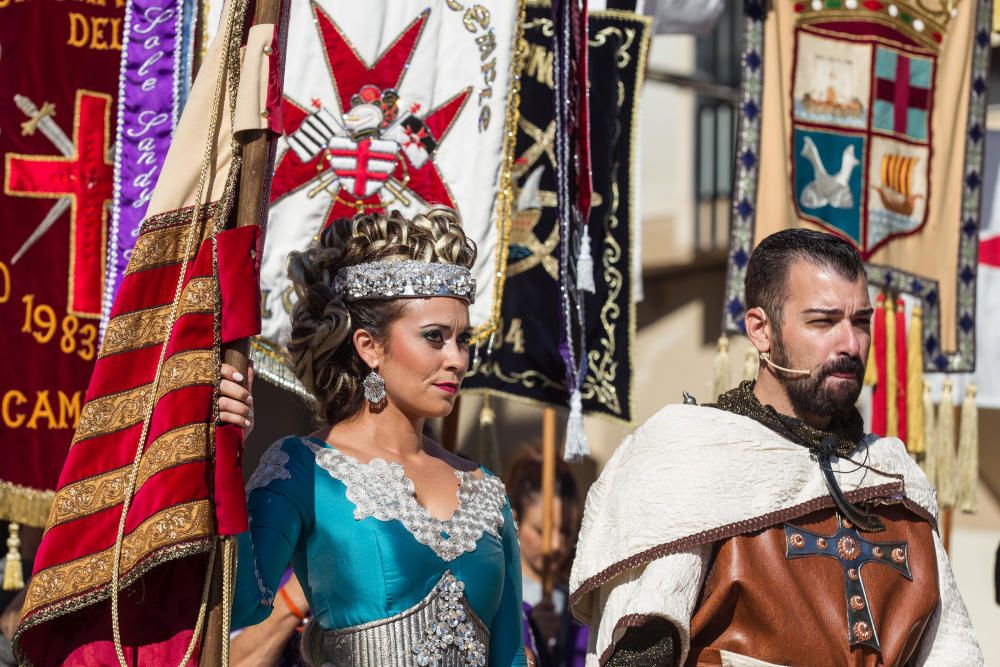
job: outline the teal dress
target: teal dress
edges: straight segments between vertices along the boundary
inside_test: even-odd
[[[247,485],[250,531],[239,535],[238,570],[233,616],[234,628],[259,623],[268,617],[281,575],[290,561],[303,587],[316,623],[326,632],[362,627],[408,612],[449,582],[488,635],[488,665],[500,667],[525,664],[521,633],[521,585],[520,558],[515,526],[502,482],[486,470],[481,478],[470,472],[455,471],[459,481],[459,507],[448,521],[439,521],[417,503],[413,487],[401,465],[376,459],[365,465],[317,438],[287,437],[270,446]],[[399,657],[397,664],[427,665],[426,656],[416,654],[426,642],[419,641],[412,657]],[[481,664],[470,658],[468,664]]]

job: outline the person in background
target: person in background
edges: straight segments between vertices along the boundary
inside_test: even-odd
[[[508,492],[513,513],[518,525],[518,535],[521,547],[523,605],[525,613],[525,643],[534,654],[539,667],[561,666],[580,667],[584,665],[587,641],[587,629],[575,621],[568,612],[566,587],[569,565],[579,526],[580,508],[577,484],[568,465],[561,460],[557,461],[553,506],[553,536],[549,564],[555,584],[551,595],[546,596],[544,591],[545,567],[542,538],[543,511],[542,504],[542,459],[536,451],[530,450],[514,460],[508,478]]]

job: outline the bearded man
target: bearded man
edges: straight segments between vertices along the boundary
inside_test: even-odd
[[[982,666],[983,658],[938,534],[935,492],[898,439],[867,435],[856,407],[871,341],[872,307],[861,257],[849,243],[820,232],[794,228],[766,237],[751,255],[746,275],[746,332],[762,359],[758,378],[720,396],[715,406],[669,405],[651,418],[620,446],[589,493],[571,583],[571,606],[578,619],[592,626],[588,665],[858,665]]]

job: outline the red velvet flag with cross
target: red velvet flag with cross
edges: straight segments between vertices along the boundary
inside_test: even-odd
[[[49,4],[28,2],[0,4],[0,181],[3,185],[0,201],[0,344],[4,356],[0,368],[0,477],[0,518],[34,526],[45,525],[51,496],[83,406],[85,389],[96,357],[113,184],[113,148],[123,3]]]

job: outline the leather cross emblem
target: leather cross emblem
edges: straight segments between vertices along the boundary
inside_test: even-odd
[[[838,514],[839,529],[830,536],[819,535],[786,523],[786,558],[790,559],[814,556],[825,556],[836,559],[842,566],[844,574],[848,629],[848,641],[851,646],[864,645],[880,651],[880,644],[861,575],[862,568],[869,563],[880,564],[892,568],[912,582],[908,558],[908,542],[871,542],[862,537],[853,524]]]

